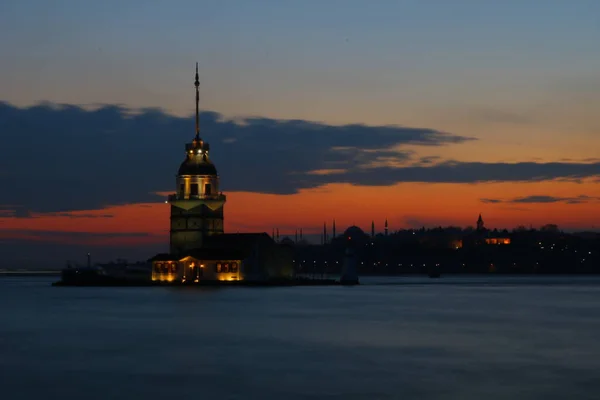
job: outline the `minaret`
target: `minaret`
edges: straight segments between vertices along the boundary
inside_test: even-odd
[[[199,120],[199,82],[198,67],[196,63],[196,71],[194,84],[196,113],[195,118],[195,132],[194,139],[185,146],[185,160],[181,163],[177,175],[177,192],[169,196],[168,201],[171,205],[170,250],[172,254],[182,254],[189,250],[202,247],[204,237],[223,233],[223,223],[224,217],[223,210],[226,200],[226,196],[219,192],[219,178],[216,168],[209,158],[210,145],[200,138]]]
[[[388,236],[388,221],[386,218],[384,227],[385,235],[386,236]]]
[[[335,219],[333,219],[332,226],[332,239],[335,239],[336,235],[336,226]]]
[[[374,221],[372,221],[371,228],[371,237],[374,238],[375,236],[375,228]]]

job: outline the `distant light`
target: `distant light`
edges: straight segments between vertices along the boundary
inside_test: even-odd
[[[166,200],[165,203],[168,203],[168,200]]]

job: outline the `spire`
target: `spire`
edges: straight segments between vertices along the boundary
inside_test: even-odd
[[[195,103],[196,107],[195,122],[195,141],[200,141],[199,130],[199,84],[198,64],[196,61],[195,87],[196,89],[196,98]]]
[[[385,222],[385,226],[384,224],[385,230],[385,236],[389,235],[388,234],[388,221],[386,218]]]

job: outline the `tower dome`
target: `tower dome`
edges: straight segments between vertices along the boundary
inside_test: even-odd
[[[188,150],[186,145],[186,159],[181,164],[178,171],[178,175],[208,175],[217,176],[217,171],[215,166],[208,157],[208,143],[201,143],[199,149],[192,149]]]

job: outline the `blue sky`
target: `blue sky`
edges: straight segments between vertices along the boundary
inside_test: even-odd
[[[86,103],[101,102],[163,107],[177,113],[190,112],[192,104],[182,95],[195,60],[200,61],[205,106],[230,114],[260,114],[268,116],[314,118],[339,122],[377,122],[396,123],[388,104],[427,109],[451,103],[460,106],[481,103],[501,107],[532,104],[554,87],[577,85],[577,81],[596,80],[600,64],[598,48],[600,3],[593,1],[480,1],[136,1],[76,1],[8,0],[0,4],[0,51],[5,55],[0,83],[5,100],[24,105],[40,100]],[[330,111],[317,110],[327,104]]]

